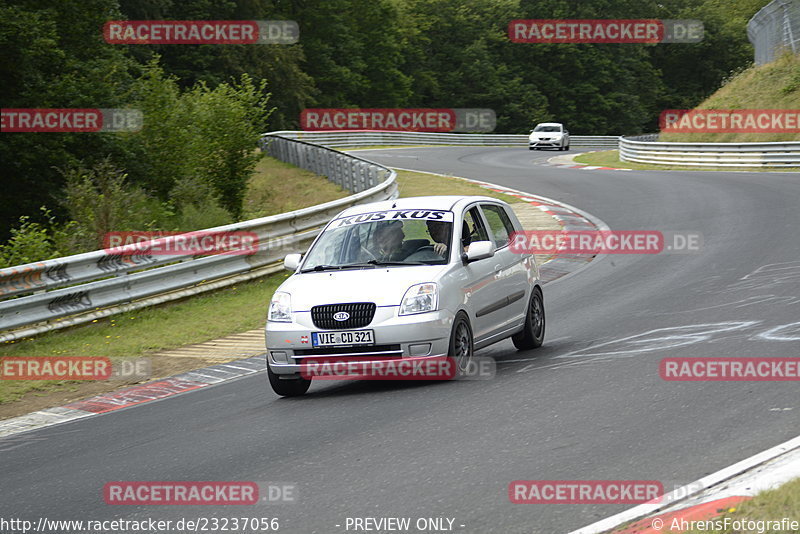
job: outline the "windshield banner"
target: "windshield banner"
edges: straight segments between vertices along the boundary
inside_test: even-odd
[[[338,219],[333,222],[332,228],[338,228],[355,224],[359,224],[372,222],[389,221],[420,220],[431,220],[443,222],[453,222],[454,218],[453,212],[442,210],[418,209],[405,209],[403,210],[389,210],[348,216]]]

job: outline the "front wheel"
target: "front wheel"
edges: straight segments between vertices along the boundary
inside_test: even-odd
[[[300,396],[305,394],[311,385],[311,379],[306,379],[301,377],[288,379],[282,379],[267,366],[267,372],[270,384],[274,392],[279,395],[286,397]]]
[[[540,347],[543,343],[545,332],[545,315],[542,292],[538,287],[534,287],[532,293],[526,314],[525,323],[522,331],[512,336],[512,340],[516,348],[520,350],[526,350]]]
[[[464,312],[459,312],[455,318],[451,334],[449,350],[449,355],[455,360],[457,368],[457,375],[460,376],[466,373],[473,354],[473,337],[471,328],[468,318]]]

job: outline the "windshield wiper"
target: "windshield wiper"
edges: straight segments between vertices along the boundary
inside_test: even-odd
[[[426,265],[426,263],[417,261],[409,261],[411,262],[403,261],[386,261],[373,259],[366,262],[368,264],[373,265],[392,266],[415,265]]]
[[[301,273],[314,272],[318,272],[330,270],[339,270],[351,268],[357,268],[383,266],[395,266],[418,265],[429,265],[429,263],[414,261],[410,262],[400,261],[386,261],[373,259],[366,262],[337,265],[329,265],[323,264],[317,265],[312,268],[302,270]]]
[[[299,272],[303,273],[315,271],[338,270],[344,266],[338,265],[328,265],[320,264],[313,267],[314,268],[305,269]]]
[[[351,268],[368,267],[373,267],[373,265],[368,263],[352,263],[354,264],[330,265],[322,264],[314,266],[313,268],[305,269],[301,271],[303,273],[315,271],[318,272],[330,270],[339,270]]]

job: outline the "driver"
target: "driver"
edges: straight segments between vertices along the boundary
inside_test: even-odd
[[[383,261],[398,261],[403,259],[407,254],[402,251],[402,246],[405,236],[403,229],[402,221],[390,221],[378,223],[374,236],[376,248],[376,259]]]

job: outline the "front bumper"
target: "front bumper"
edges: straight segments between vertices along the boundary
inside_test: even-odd
[[[448,355],[453,314],[443,310],[403,316],[397,315],[398,306],[379,306],[371,323],[359,330],[374,330],[374,346],[338,347],[324,347],[316,348],[311,345],[311,332],[331,332],[314,326],[309,311],[293,312],[293,323],[267,322],[266,329],[267,362],[271,370],[276,374],[289,375],[299,373],[304,360],[312,360],[316,358],[334,358],[346,361],[371,361],[404,358],[439,357]]]
[[[559,139],[537,140],[535,141],[529,140],[529,148],[544,147],[562,147],[562,138],[557,138]]]

